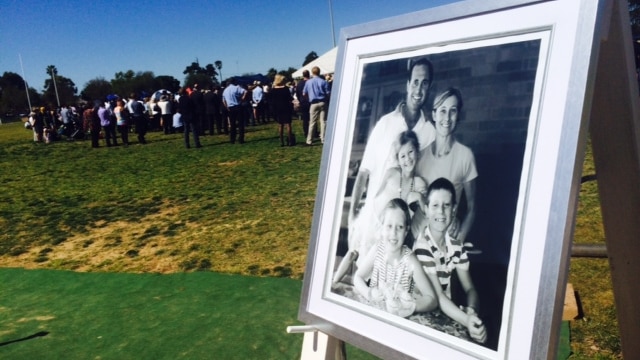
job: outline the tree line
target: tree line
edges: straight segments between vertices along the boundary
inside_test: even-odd
[[[127,96],[131,93],[150,95],[157,90],[165,89],[175,93],[179,90],[181,84],[179,80],[172,76],[163,75],[157,76],[151,71],[141,71],[135,72],[131,70],[117,72],[112,79],[108,80],[102,77],[97,77],[87,82],[79,92],[76,85],[71,79],[59,74],[55,65],[49,65],[45,70],[48,76],[41,93],[32,87],[25,86],[26,82],[19,74],[12,72],[4,72],[0,79],[0,116],[7,117],[15,116],[29,112],[29,105],[33,108],[43,106],[50,108],[56,108],[60,105],[70,105],[97,99],[104,99],[111,94],[117,94],[121,96]],[[219,85],[223,82],[222,72],[223,64],[220,60],[202,66],[197,59],[186,67],[183,73],[185,77],[182,85],[190,87],[197,83],[202,88]],[[272,81],[277,73],[289,79],[297,69],[290,67],[284,71],[270,68],[265,75]],[[303,66],[319,56],[312,50],[305,58]],[[246,76],[256,74],[242,74]]]

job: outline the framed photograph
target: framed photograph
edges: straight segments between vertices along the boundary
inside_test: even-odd
[[[607,2],[547,1],[485,1],[462,2],[343,29],[340,41],[308,257],[299,318],[323,332],[384,358],[473,358],[492,359],[553,357],[557,341],[587,125],[584,114],[593,85],[592,77],[599,39],[598,25],[606,18]]]

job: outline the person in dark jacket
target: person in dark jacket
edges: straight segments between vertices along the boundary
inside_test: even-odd
[[[178,91],[179,98],[178,99],[178,107],[177,112],[180,113],[184,131],[184,140],[186,148],[190,148],[189,132],[191,131],[193,135],[195,145],[196,149],[201,147],[198,130],[197,120],[195,116],[195,105],[192,98],[187,92],[185,86]]]
[[[308,70],[303,70],[303,79],[299,81],[296,85],[296,96],[299,102],[299,111],[302,122],[302,127],[305,140],[307,137],[309,127],[310,115],[310,105],[309,101],[307,97],[303,95],[303,91],[306,81],[308,81],[310,77],[310,74]]]

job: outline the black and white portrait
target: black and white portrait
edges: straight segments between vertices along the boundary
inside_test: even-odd
[[[517,207],[541,44],[539,38],[381,61],[370,61],[363,64],[349,164],[339,236],[335,249],[336,258],[332,282],[332,292],[452,335],[496,350],[498,344]],[[393,207],[394,199],[402,209]]]

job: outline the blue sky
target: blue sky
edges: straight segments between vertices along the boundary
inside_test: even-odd
[[[42,92],[48,65],[56,65],[59,75],[72,79],[80,92],[88,81],[100,77],[110,81],[118,71],[152,71],[156,75],[170,75],[183,82],[183,69],[197,59],[202,66],[220,60],[224,64],[221,71],[224,78],[249,73],[266,73],[271,67],[281,70],[300,67],[310,50],[320,55],[333,47],[330,10],[332,4],[336,43],[341,28],[425,9],[453,2],[452,0],[299,0],[294,2],[278,0],[206,1],[156,1],[140,0],[133,2],[99,0],[88,2],[77,0],[45,1],[23,0],[1,0],[0,5],[0,74],[9,71],[23,75],[20,63],[20,56],[28,85]]]

